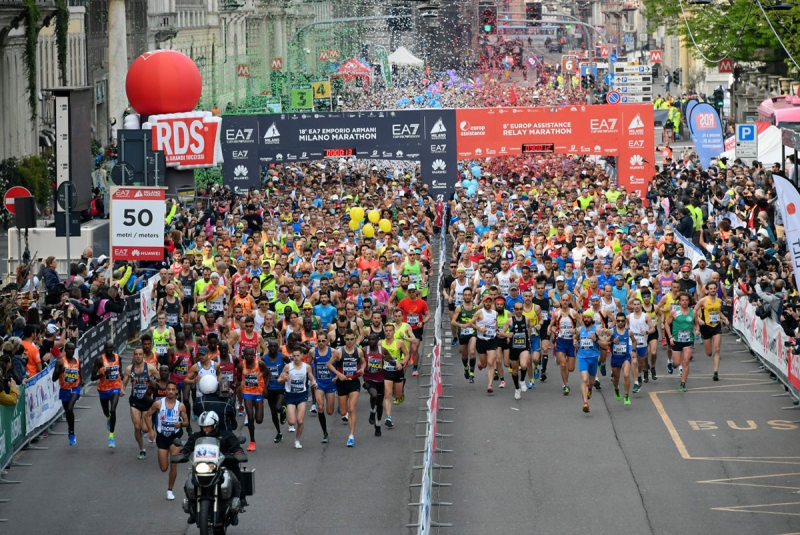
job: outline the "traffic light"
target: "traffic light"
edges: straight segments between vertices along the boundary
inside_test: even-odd
[[[736,80],[741,80],[742,68],[740,65],[736,64],[735,64],[733,68],[733,73],[735,81]]]
[[[681,70],[680,68],[673,70],[672,77],[672,81],[676,86],[680,85],[681,81],[680,78],[681,74]]]
[[[526,20],[533,21],[541,21],[542,17],[542,4],[538,2],[533,3],[526,3],[525,6]]]
[[[722,108],[724,104],[724,90],[719,87],[714,90],[714,103],[716,107]]]
[[[483,21],[482,25],[482,29],[483,33],[488,34],[497,34],[497,10],[496,6],[491,5],[487,5],[483,6],[482,19]]]

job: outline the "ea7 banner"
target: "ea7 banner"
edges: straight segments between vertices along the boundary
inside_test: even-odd
[[[724,140],[721,122],[716,110],[709,103],[700,103],[693,107],[687,119],[688,124],[698,157],[703,167],[706,168],[710,165],[711,158],[715,157],[724,152]]]

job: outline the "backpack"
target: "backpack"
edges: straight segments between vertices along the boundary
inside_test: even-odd
[[[763,303],[756,307],[755,311],[755,315],[760,319],[765,320],[771,317],[771,305]]]

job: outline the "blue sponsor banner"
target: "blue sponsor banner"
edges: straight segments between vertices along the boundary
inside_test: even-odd
[[[710,165],[711,158],[715,157],[724,152],[724,140],[723,131],[720,118],[716,110],[709,103],[700,103],[692,108],[687,121],[699,160],[705,169]]]
[[[688,117],[690,116],[693,109],[699,102],[695,99],[691,99],[686,102],[684,113],[684,117],[687,118],[687,124],[689,127],[691,134],[691,126],[688,121]]]

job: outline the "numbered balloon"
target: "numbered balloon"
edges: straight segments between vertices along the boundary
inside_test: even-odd
[[[379,227],[383,232],[387,233],[391,232],[392,228],[392,225],[390,220],[386,219],[381,219],[379,222]]]
[[[375,229],[373,225],[369,223],[366,223],[362,228],[362,233],[365,237],[370,238],[374,237],[375,233]]]
[[[370,210],[368,213],[368,218],[371,223],[378,223],[380,220],[380,212],[377,210]]]

